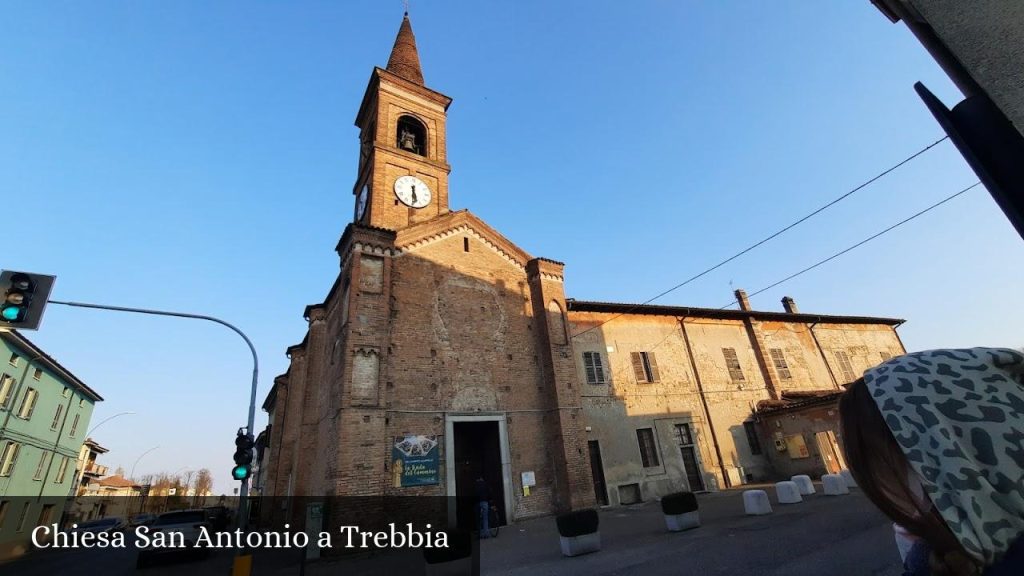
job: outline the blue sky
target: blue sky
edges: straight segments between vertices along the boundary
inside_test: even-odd
[[[567,262],[566,294],[579,299],[641,302],[754,242],[939,138],[942,133],[911,88],[920,79],[951,106],[961,96],[903,25],[892,25],[866,0],[839,2],[478,2],[413,2],[412,17],[427,85],[454,98],[448,124],[452,208],[469,208],[530,253]],[[56,274],[54,298],[205,313],[232,321],[251,336],[261,357],[259,402],[288,364],[283,351],[303,338],[303,306],[322,301],[339,270],[333,247],[351,217],[358,142],[353,120],[373,66],[385,64],[400,21],[401,1],[350,2],[42,2],[9,4],[0,25],[0,197],[6,199],[7,246],[0,267]],[[27,335],[106,397],[93,422],[123,411],[138,412],[106,423],[93,436],[111,449],[104,463],[129,469],[143,451],[161,446],[138,463],[136,474],[209,467],[215,474],[217,492],[229,493],[233,430],[245,423],[251,365],[248,350],[238,337],[215,324],[50,307],[41,331]],[[803,311],[906,318],[901,334],[908,349],[982,345],[1020,346],[1024,311],[1017,303],[1024,246],[981,187],[829,264],[752,299],[756,309],[781,310],[780,297],[791,295]],[[716,307],[729,303],[734,287],[754,291],[862,239],[977,180],[947,141],[907,166],[767,245],[657,302]]]

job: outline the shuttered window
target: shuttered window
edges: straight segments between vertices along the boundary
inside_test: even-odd
[[[12,377],[4,373],[0,378],[0,407],[5,407],[10,399],[15,381]]]
[[[584,352],[583,355],[584,366],[586,375],[586,380],[588,384],[605,384],[605,379],[601,356],[600,352]]]
[[[19,444],[12,442],[8,442],[0,456],[0,476],[10,476],[15,465],[20,447]]]
[[[63,411],[64,407],[62,404],[57,404],[56,411],[50,427],[51,430],[55,430],[58,428]]]
[[[29,388],[26,393],[25,397],[23,399],[20,407],[18,416],[23,419],[30,419],[34,410],[38,394],[36,390],[32,388]]]
[[[838,350],[834,352],[841,370],[845,382],[851,382],[855,380],[856,376],[851,364],[848,354],[843,350]]]
[[[54,483],[58,484],[63,483],[66,473],[68,466],[69,457],[64,456],[62,460],[56,477]]]
[[[653,432],[651,428],[636,429],[637,438],[640,450],[642,463],[644,467],[656,467],[660,465],[660,460],[658,456],[657,449]]]
[[[792,377],[782,349],[776,348],[772,348],[770,352],[776,372],[780,379],[791,379]]]
[[[40,459],[37,465],[37,468],[34,473],[33,480],[42,480],[47,460],[48,452],[44,451],[41,454]]]
[[[631,358],[635,376],[638,383],[651,383],[660,381],[660,375],[655,356],[653,352],[631,352]]]
[[[739,382],[746,381],[736,352],[734,348],[723,348],[722,351],[724,356],[731,380],[734,382]]]

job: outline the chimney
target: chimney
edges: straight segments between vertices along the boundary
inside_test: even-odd
[[[751,310],[749,299],[744,289],[738,289],[734,292],[736,300],[739,304],[741,310],[747,311]]]
[[[788,296],[786,296],[781,299],[785,312],[793,314],[798,314],[799,310],[793,299]]]

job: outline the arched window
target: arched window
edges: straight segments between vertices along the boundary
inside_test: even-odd
[[[427,150],[427,132],[425,126],[418,120],[411,116],[406,115],[400,117],[397,122],[396,145],[399,148],[422,156],[426,156]]]

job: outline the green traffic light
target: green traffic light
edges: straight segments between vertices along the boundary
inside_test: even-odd
[[[233,468],[232,473],[233,478],[237,480],[244,480],[249,477],[250,473],[249,466],[238,465]]]
[[[23,312],[23,308],[19,306],[5,306],[0,313],[2,315],[3,319],[10,322],[14,322],[20,320]]]

